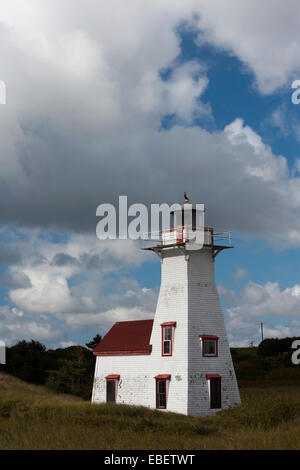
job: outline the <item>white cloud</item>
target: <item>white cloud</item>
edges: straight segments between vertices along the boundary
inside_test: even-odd
[[[108,311],[97,313],[71,314],[66,315],[66,324],[71,330],[75,329],[79,329],[84,326],[88,325],[100,329],[105,332],[116,322],[122,321],[141,320],[154,318],[154,311],[150,312],[141,310],[142,309],[138,307],[134,308],[124,308],[120,306],[119,308],[107,310]]]
[[[235,272],[234,274],[234,278],[237,280],[241,280],[247,278],[248,276],[247,271],[244,269],[240,267],[238,267]]]
[[[145,72],[142,77],[140,87],[137,91],[139,98],[139,106],[142,113],[154,114],[158,118],[163,115],[169,115],[176,114],[177,120],[185,124],[191,124],[195,118],[204,117],[211,118],[211,110],[209,106],[201,103],[200,98],[206,89],[208,82],[205,69],[198,63],[194,61],[190,61],[183,64],[170,64],[171,74],[167,81],[159,77],[158,71],[150,70]]]
[[[287,9],[285,4],[278,0],[269,1],[253,0],[249,1],[229,0],[225,2],[218,0],[212,2],[208,0],[198,0],[197,5],[200,17],[198,23],[203,30],[198,41],[207,41],[236,55],[255,75],[259,89],[264,93],[271,93],[279,87],[287,84],[289,88],[294,76],[298,78],[300,71],[300,42],[298,33],[300,25],[299,4],[298,0],[290,0]]]
[[[282,17],[283,5],[276,2],[276,7],[263,1],[263,12],[273,14],[272,21],[261,22],[256,1],[243,3],[231,0],[225,3],[196,0],[156,2],[131,2],[130,7],[117,0],[105,4],[89,0],[84,5],[78,0],[62,2],[45,0],[42,8],[37,0],[32,0],[29,10],[24,13],[24,1],[13,0],[1,10],[0,38],[1,72],[8,88],[8,104],[1,109],[0,149],[2,169],[0,181],[0,211],[3,223],[12,222],[22,226],[53,227],[90,231],[95,229],[95,209],[102,202],[114,202],[119,194],[127,194],[133,202],[176,202],[188,182],[194,201],[205,196],[212,222],[243,232],[283,237],[287,244],[298,244],[300,192],[299,178],[289,174],[285,158],[275,155],[258,134],[238,118],[227,125],[223,131],[209,133],[198,127],[186,127],[195,117],[206,119],[210,117],[210,106],[202,101],[208,82],[207,71],[199,59],[180,62],[180,38],[175,28],[184,21],[190,26],[199,25],[205,29],[205,37],[213,43],[228,48],[256,71],[261,87],[265,87],[266,76],[271,84],[290,74],[288,55],[279,50],[297,51],[296,14],[291,28]],[[161,120],[165,115],[174,113],[177,126],[167,131],[161,131]],[[277,51],[273,42],[275,31],[284,42]],[[265,72],[249,56],[249,50],[265,68]],[[280,62],[280,78],[272,64],[276,59]],[[168,71],[168,79],[162,79],[161,71]],[[220,201],[228,208],[220,210]],[[194,12],[200,15],[198,24]],[[278,30],[279,16],[282,26]]]
[[[72,341],[63,341],[59,343],[59,346],[62,348],[67,348],[71,346],[77,346],[75,345],[77,344]]]
[[[248,126],[244,124],[243,119],[237,119],[225,127],[224,132],[228,137],[229,143],[242,149],[244,145],[248,146],[253,149],[253,153],[252,158],[245,162],[246,167],[245,171],[250,175],[267,182],[280,182],[288,174],[286,160],[281,157],[274,157],[269,147],[263,143],[261,137]]]
[[[35,268],[25,270],[26,274],[31,280],[32,287],[27,289],[20,289],[10,290],[10,298],[19,308],[36,313],[55,313],[68,311],[72,305],[72,301],[67,281],[63,276],[53,273],[46,272],[43,270]]]
[[[16,273],[18,282],[25,279],[31,281],[23,287],[13,284],[9,288],[10,305],[0,307],[0,338],[11,344],[20,339],[43,341],[55,347],[69,344],[69,332],[93,327],[104,335],[115,321],[152,318],[154,314],[157,297],[157,288],[150,289],[140,286],[137,281],[127,278],[121,271],[139,266],[148,256],[139,249],[139,244],[131,241],[100,241],[94,236],[71,235],[63,241],[45,239],[43,234],[32,235],[31,231],[19,232],[19,244],[15,245],[24,256],[10,266],[9,271]]]
[[[62,314],[66,312],[83,311],[91,311],[98,307],[96,300],[100,301],[99,297],[104,274],[110,271],[120,270],[126,267],[135,267],[142,263],[147,257],[137,244],[129,240],[114,240],[100,241],[94,236],[71,235],[66,242],[56,243],[33,237],[28,240],[28,244],[31,248],[31,252],[27,251],[26,256],[18,266],[11,265],[10,269],[13,273],[18,268],[18,278],[23,277],[30,282],[24,288],[17,286],[12,286],[9,291],[9,297],[20,309],[39,314]],[[77,281],[73,286],[70,282],[75,275],[83,277],[82,281]]]
[[[209,117],[211,112],[210,108],[202,104],[198,99],[204,92],[208,84],[208,80],[199,64],[195,62],[188,62],[176,68],[175,68],[169,80],[162,83],[162,95],[160,99],[165,100],[165,107],[164,114],[175,114],[185,123],[192,123],[194,119],[203,116],[203,115]],[[202,76],[198,75],[202,72]]]
[[[123,279],[117,282],[109,281],[106,274],[124,267],[138,267],[145,257],[132,242],[109,242],[99,246],[92,234],[96,226],[95,209],[102,202],[115,202],[120,194],[127,194],[132,202],[176,202],[188,185],[193,200],[207,204],[206,224],[247,234],[267,237],[279,246],[300,246],[300,173],[290,173],[285,158],[275,154],[258,133],[238,117],[219,131],[208,132],[200,127],[192,127],[193,118],[210,119],[210,105],[205,103],[205,92],[208,86],[208,71],[201,62],[201,52],[198,60],[179,61],[181,45],[176,29],[182,22],[202,30],[198,41],[206,41],[237,56],[253,73],[261,93],[271,93],[300,72],[299,7],[297,0],[291,0],[288,15],[286,5],[278,0],[271,2],[230,0],[226,2],[202,0],[130,1],[112,0],[108,2],[69,0],[44,0],[43,5],[37,0],[12,0],[1,5],[0,20],[1,77],[7,84],[7,105],[1,108],[0,147],[1,162],[0,195],[1,223],[13,223],[28,227],[31,239],[26,241],[13,240],[20,251],[1,252],[11,265],[5,283],[11,282],[9,295],[14,307],[2,307],[3,326],[0,334],[13,339],[17,334],[66,341],[61,328],[65,321],[79,326],[89,324],[150,315],[155,302],[156,290],[145,291],[134,281]],[[267,312],[286,310],[287,315],[297,318],[298,299],[297,288],[281,291],[274,282],[261,287],[249,282],[240,300],[231,292],[226,295],[233,303],[227,313],[231,325],[243,342],[246,335],[257,330],[254,321]],[[39,227],[76,230],[77,234],[64,243],[38,242]],[[175,126],[169,130],[161,130],[161,119],[167,114],[175,114]],[[273,124],[284,129],[283,117],[278,113],[273,115]],[[168,72],[168,79],[162,79],[162,71]],[[242,313],[250,311],[248,320]]]
[[[291,127],[291,122],[289,122],[287,115],[287,111],[286,106],[282,105],[281,105],[275,109],[271,114],[267,120],[267,124],[269,124],[276,128],[278,128],[283,135],[289,135],[292,125]]]
[[[262,127],[270,126],[276,129],[279,136],[290,137],[296,138],[300,142],[300,131],[299,118],[298,107],[294,106],[293,108],[289,107],[285,103],[280,105],[272,111],[270,115],[264,120]],[[297,162],[296,162],[294,170],[295,172],[297,169]]]
[[[250,280],[242,290],[241,293],[236,300],[237,305],[229,308],[230,312],[234,315],[246,315],[249,317],[257,317],[262,318],[266,316],[277,316],[283,318],[300,318],[300,286],[298,285],[281,290],[277,282],[268,282],[264,285],[260,285],[251,281]]]
[[[0,306],[0,338],[9,346],[23,339],[29,341],[33,339],[38,341],[57,344],[57,342],[64,337],[65,333],[48,317],[42,315],[38,317],[27,312],[21,311],[18,307]]]
[[[30,280],[30,284],[25,288],[11,288],[9,294],[13,305],[0,307],[0,337],[9,344],[21,338],[41,340],[54,345],[67,343],[72,332],[92,327],[103,334],[117,321],[153,318],[158,294],[158,287],[150,289],[139,285],[137,281],[122,276],[120,269],[136,266],[145,260],[144,255],[134,261],[124,256],[125,244],[119,248],[119,261],[113,263],[112,271],[108,272],[104,269],[101,260],[102,251],[110,250],[110,243],[103,242],[94,247],[97,239],[87,238],[84,244],[84,237],[72,235],[69,239],[63,242],[51,242],[38,237],[34,240],[30,239],[31,252],[27,247],[26,257],[10,268],[26,275]],[[281,290],[277,282],[268,282],[263,285],[248,281],[238,295],[219,285],[219,293],[226,302],[225,316],[229,339],[232,345],[247,345],[252,341],[257,344],[260,339],[260,322],[263,321],[265,336],[292,336],[300,334],[300,286],[296,285]],[[234,273],[235,279],[245,279],[247,272],[240,267]],[[96,252],[99,256],[97,262],[90,263],[85,260],[92,258]],[[138,246],[129,241],[127,246],[138,253]]]
[[[281,290],[277,282],[268,282],[262,285],[249,281],[239,294],[234,294],[234,292],[223,287],[218,288],[220,294],[226,302],[225,315],[227,328],[232,345],[239,346],[248,345],[252,341],[257,344],[261,339],[260,325],[262,321],[264,325],[264,337],[277,337],[296,336],[300,335],[300,286],[296,285]]]

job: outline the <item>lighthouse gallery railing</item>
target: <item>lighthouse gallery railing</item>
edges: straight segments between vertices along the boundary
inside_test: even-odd
[[[223,246],[232,247],[232,239],[230,231],[217,231],[212,228],[206,227],[194,227],[184,226],[170,229],[162,230],[158,232],[150,232],[143,235],[143,241],[146,243],[155,241],[159,244],[163,246],[184,244],[184,243],[194,239],[195,235],[194,231],[199,231],[204,232],[204,245],[215,246]]]

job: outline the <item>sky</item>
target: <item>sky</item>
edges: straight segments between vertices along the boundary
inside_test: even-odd
[[[0,104],[0,339],[11,345],[20,340],[38,340],[50,348],[87,343],[98,333],[104,335],[115,321],[153,318],[160,284],[160,263],[153,253],[141,251],[139,242],[131,240],[99,240],[96,236],[96,208],[103,203],[117,204],[119,195],[128,195],[128,203],[180,203],[186,190],[194,203],[205,203],[205,225],[232,231],[234,248],[218,255],[215,262],[217,284],[222,304],[229,341],[233,347],[259,343],[261,321],[265,337],[300,336],[300,105],[292,103],[293,81],[300,79],[300,6],[297,0],[226,0],[159,0],[102,1],[96,0],[9,0],[0,6],[0,80],[6,84],[6,104]]]

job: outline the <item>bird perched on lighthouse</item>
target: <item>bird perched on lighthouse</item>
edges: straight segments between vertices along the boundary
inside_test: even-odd
[[[190,203],[190,201],[189,197],[188,197],[186,192],[184,192],[184,196],[185,202]]]

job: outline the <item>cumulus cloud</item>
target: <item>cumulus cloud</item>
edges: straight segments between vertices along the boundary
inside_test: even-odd
[[[142,311],[139,307],[130,309],[121,307],[117,309],[112,309],[105,312],[96,313],[92,313],[73,315],[67,315],[66,320],[67,324],[70,329],[76,329],[80,328],[84,325],[91,325],[97,328],[101,327],[102,331],[106,331],[113,323],[120,321],[141,320],[148,319],[152,319],[154,316],[154,312]]]
[[[35,339],[55,345],[69,344],[71,334],[88,329],[104,334],[115,321],[153,318],[158,294],[158,285],[154,288],[145,288],[133,279],[126,278],[126,269],[140,266],[147,258],[143,253],[139,256],[138,244],[129,241],[101,242],[97,245],[97,240],[79,235],[70,235],[68,239],[54,242],[40,237],[30,239],[31,253],[27,251],[26,258],[8,270],[6,283],[11,304],[0,308],[0,337],[9,344],[18,338]],[[257,344],[260,339],[260,322],[264,321],[264,336],[292,336],[300,334],[300,286],[296,285],[282,289],[277,282],[268,282],[262,286],[249,280],[238,294],[219,285],[219,293],[226,303],[225,316],[229,339],[232,345],[247,346],[252,341]],[[112,250],[113,242],[120,261],[113,263],[108,271],[105,262],[101,263],[102,252]],[[97,254],[99,262],[87,268],[81,261],[84,255],[89,258]],[[236,279],[245,279],[247,275],[246,271],[239,267],[234,274]],[[132,251],[131,256],[126,257],[127,251],[126,245]],[[159,272],[159,262],[156,268]]]
[[[299,13],[299,3],[295,0],[290,0],[288,11],[280,0],[268,1],[261,1],[257,0],[242,2],[238,0],[231,0],[224,2],[220,0],[212,2],[205,0],[199,0],[197,4],[199,16],[198,25],[201,29],[199,36],[199,43],[206,41],[235,55],[254,73],[258,88],[263,93],[271,93],[280,87],[286,85],[290,86],[293,78],[300,74],[300,42],[298,32],[300,24]]]
[[[208,132],[200,125],[214,117],[204,95],[209,87],[209,71],[201,61],[201,49],[197,59],[181,58],[181,39],[177,28],[182,24],[198,33],[198,44],[208,43],[236,56],[252,73],[258,92],[268,94],[277,90],[300,72],[299,14],[286,14],[286,6],[277,0],[267,2],[230,0],[226,2],[202,0],[130,1],[112,0],[106,3],[87,0],[43,1],[11,0],[0,8],[0,32],[1,79],[7,84],[7,104],[1,107],[0,148],[1,171],[0,182],[0,222],[27,228],[26,239],[5,235],[0,245],[0,263],[11,267],[0,278],[0,284],[7,287],[11,304],[0,311],[3,338],[33,337],[67,343],[63,330],[67,321],[69,327],[103,324],[122,318],[147,318],[154,310],[157,290],[147,291],[121,274],[116,283],[107,275],[122,268],[137,268],[145,259],[133,243],[125,241],[97,244],[95,239],[96,207],[103,202],[117,203],[119,194],[127,194],[130,202],[177,202],[187,185],[193,201],[206,203],[206,224],[247,234],[263,236],[282,246],[300,246],[300,184],[298,163],[290,173],[285,156],[275,154],[259,134],[238,116],[221,129]],[[275,285],[260,286],[248,284],[239,300],[232,291],[225,294],[232,304],[226,313],[236,332],[245,336],[254,326],[240,314],[248,309],[251,320],[273,310],[272,297],[277,298],[277,313],[283,305],[291,313],[298,305],[296,290],[283,292]],[[51,228],[68,234],[67,241],[54,243],[37,238],[39,230]],[[284,116],[279,111],[273,115],[273,125],[285,130]],[[162,123],[167,116],[172,118],[172,128],[164,130]],[[289,9],[299,11],[297,0],[291,0]]]
[[[126,268],[134,268],[143,262],[146,258],[145,253],[140,250],[138,245],[129,240],[115,240],[99,241],[96,236],[70,235],[67,241],[56,243],[31,236],[27,242],[32,251],[27,250],[26,256],[19,265],[11,266],[10,273],[3,275],[3,280],[9,288],[9,297],[19,308],[32,313],[51,314],[62,314],[66,312],[88,311],[97,307],[97,299],[102,305],[104,301],[100,299],[100,291],[104,291],[104,274]],[[133,284],[128,281],[119,284],[124,292],[129,291]],[[129,295],[124,301],[129,302]],[[138,286],[132,281],[135,289]]]
[[[22,254],[19,249],[19,247],[15,244],[0,243],[0,265],[4,265],[12,263],[12,264],[16,263],[21,259],[22,255]]]
[[[277,316],[283,318],[300,318],[300,286],[296,284],[292,287],[281,290],[277,282],[268,282],[264,285],[262,285],[249,281],[242,290],[238,297],[232,297],[232,292],[222,288],[219,293],[225,297],[227,293],[227,300],[232,305],[228,309],[235,315],[241,314],[251,317]]]
[[[178,66],[172,67],[172,72],[167,80],[162,80],[158,83],[160,90],[156,94],[156,98],[151,106],[144,107],[148,100],[149,94],[147,88],[142,91],[141,100],[143,111],[153,112],[160,109],[161,115],[176,115],[176,121],[183,124],[190,124],[196,119],[200,117],[205,117],[209,118],[211,114],[210,106],[202,103],[199,99],[207,87],[208,83],[208,79],[205,74],[205,71],[201,65],[194,60]],[[150,85],[153,93],[153,84]],[[147,83],[147,76],[145,78]]]
[[[57,344],[58,340],[63,340],[66,334],[59,326],[57,322],[53,321],[49,318],[42,316],[35,318],[29,312],[24,312],[17,307],[5,306],[0,306],[0,336],[2,341],[3,339],[8,346],[15,343],[21,339],[29,341],[32,339],[38,340],[44,342]]]
[[[250,341],[257,343],[260,341],[260,324],[263,320],[264,326],[264,337],[275,337],[298,336],[300,333],[300,285],[295,285],[281,290],[277,282],[268,282],[262,285],[249,281],[239,294],[220,286],[218,291],[226,303],[225,313],[229,338],[232,344],[236,346],[249,345]]]
[[[21,288],[25,289],[31,287],[31,283],[29,278],[25,273],[21,272],[10,272],[12,273],[8,273],[0,275],[0,285],[5,287],[12,288]]]
[[[138,267],[147,259],[151,261],[152,257],[139,249],[139,244],[130,240],[100,241],[94,236],[70,235],[62,240],[51,240],[43,234],[26,231],[20,235],[20,252],[26,246],[26,254],[15,265],[11,264],[5,273],[0,276],[0,284],[8,289],[9,304],[0,308],[0,336],[8,345],[20,338],[40,340],[55,346],[70,343],[69,333],[88,328],[104,334],[114,321],[142,318],[153,318],[158,292],[157,288],[150,289],[144,288],[136,280],[126,278],[126,270]]]
[[[288,138],[289,137],[296,138],[296,140],[300,141],[300,134],[299,115],[297,106],[293,105],[289,107],[284,103],[275,108],[265,120],[263,121],[262,126],[263,128],[267,129],[271,127],[276,130],[276,136]],[[298,169],[297,160],[296,162],[294,171]]]
[[[119,194],[128,194],[129,202],[176,202],[188,182],[193,199],[199,202],[205,193],[208,223],[244,233],[260,235],[275,238],[281,236],[287,244],[300,245],[299,230],[300,180],[296,175],[290,176],[285,157],[273,155],[271,148],[248,126],[241,119],[237,119],[220,132],[211,133],[195,127],[185,128],[177,126],[168,131],[141,133],[130,141],[128,134],[106,143],[108,148],[99,148],[99,155],[87,155],[83,165],[79,161],[78,149],[72,156],[67,176],[65,171],[58,172],[53,185],[47,186],[50,174],[56,175],[56,160],[47,155],[44,166],[39,168],[39,177],[32,184],[17,207],[8,196],[3,204],[3,218],[13,217],[23,224],[55,225],[83,231],[95,231],[97,220],[95,214],[97,205],[103,202],[113,202],[117,205]],[[33,169],[37,168],[39,155],[31,154]],[[120,154],[127,165],[119,164]],[[222,165],[222,172],[215,170]],[[37,198],[36,192],[39,187],[40,193]],[[34,170],[30,177],[35,179]],[[26,210],[30,202],[30,211]],[[98,188],[101,181],[101,192]],[[97,164],[101,171],[97,172]]]
[[[240,119],[236,119],[222,130],[209,133],[198,127],[192,127],[193,120],[211,118],[210,104],[205,103],[205,91],[209,85],[208,72],[200,59],[180,60],[180,36],[177,28],[182,23],[200,29],[209,43],[228,49],[254,70],[261,89],[265,90],[267,81],[275,86],[291,73],[298,65],[298,41],[292,48],[291,37],[297,37],[294,30],[297,15],[293,15],[293,26],[286,25],[281,4],[258,3],[267,16],[272,10],[272,22],[259,21],[257,2],[246,2],[246,6],[232,0],[226,3],[201,1],[132,2],[130,7],[117,0],[105,4],[88,0],[84,5],[78,0],[44,2],[42,10],[38,1],[32,0],[30,8],[21,0],[13,0],[1,10],[0,36],[1,78],[7,82],[8,98],[7,105],[1,108],[0,150],[2,167],[0,182],[0,210],[2,223],[11,223],[29,227],[50,227],[85,232],[94,231],[96,223],[95,210],[101,202],[117,202],[118,194],[127,194],[131,202],[176,202],[188,183],[193,200],[207,203],[209,221],[243,232],[267,235],[281,234],[288,244],[298,244],[300,191],[298,177],[289,174],[284,156],[275,155],[256,133]],[[168,130],[161,129],[161,122],[166,115],[173,116],[175,126]],[[275,34],[283,41],[278,51],[284,48],[292,54],[279,53],[273,42]],[[280,72],[274,65],[280,60]],[[53,262],[64,262],[59,258]],[[278,29],[279,18],[282,26]]]

